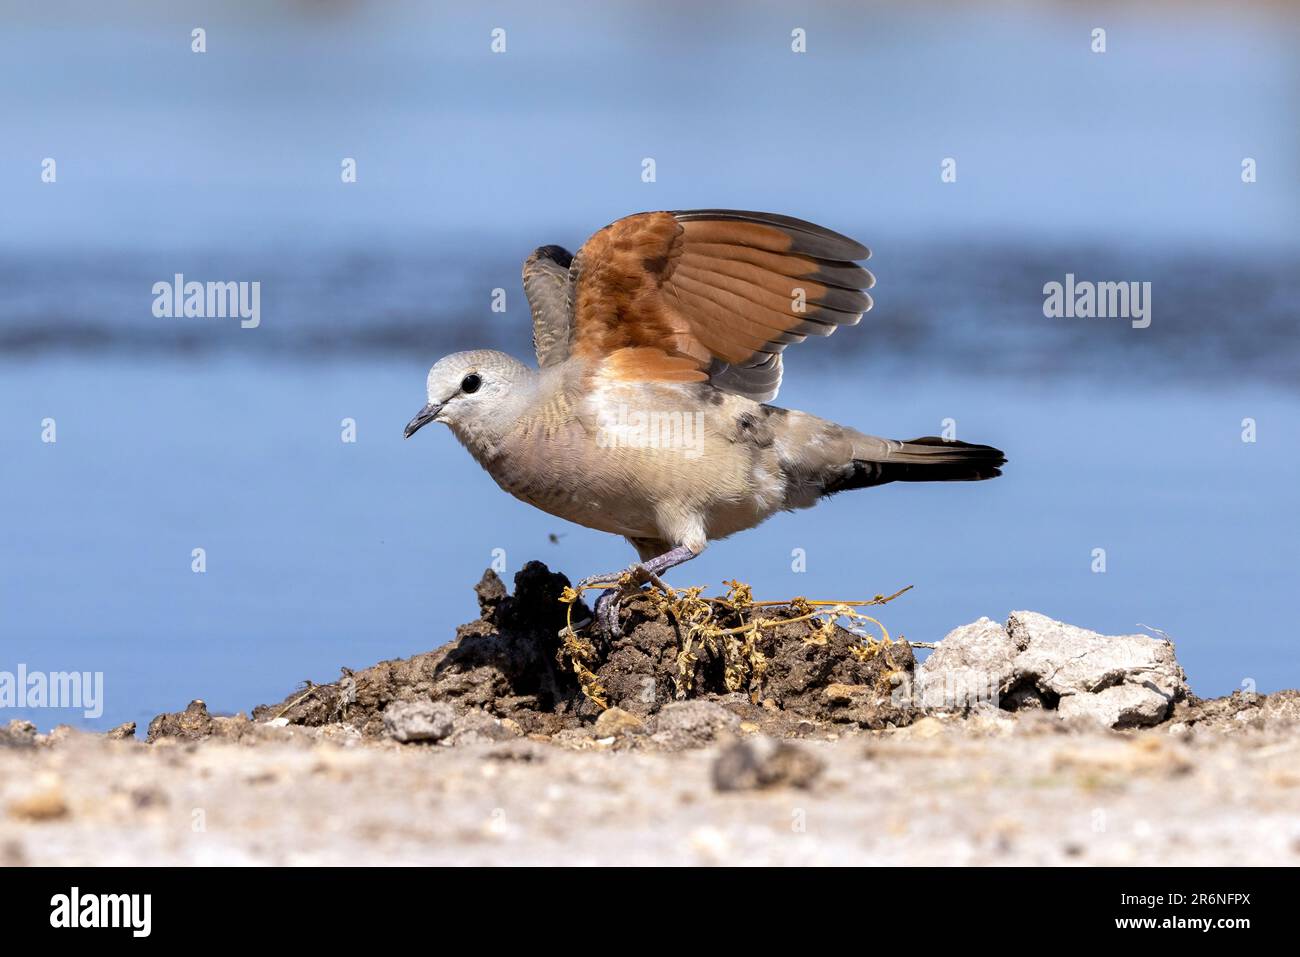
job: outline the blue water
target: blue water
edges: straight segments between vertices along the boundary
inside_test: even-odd
[[[436,356],[473,345],[529,349],[518,264],[536,244],[578,245],[593,229],[634,210],[726,206],[782,211],[848,232],[875,249],[876,308],[860,328],[792,350],[781,401],[886,436],[934,434],[955,417],[960,438],[1000,445],[1012,459],[1003,479],[974,485],[894,486],[848,494],[714,546],[672,580],[713,584],[740,576],[765,597],[862,597],[916,585],[883,615],[893,632],[928,641],[971,619],[1026,607],[1112,634],[1148,625],[1169,632],[1199,694],[1220,694],[1253,680],[1262,691],[1300,684],[1290,603],[1297,584],[1297,473],[1300,469],[1300,182],[1296,176],[1300,10],[1280,4],[1086,9],[1070,4],[622,4],[501,2],[488,9],[417,2],[258,4],[68,0],[0,10],[0,671],[104,671],[108,703],[96,727],[149,718],[199,695],[223,711],[279,699],[299,681],[434,647],[477,612],[471,587],[500,548],[510,573],[535,557],[575,577],[622,566],[633,554],[620,540],[556,521],[502,494],[443,430],[400,440]],[[1070,272],[1088,280],[1152,282],[1153,325],[1043,318],[1042,286]],[[193,280],[261,282],[263,325],[153,317],[151,285],[180,273]],[[47,727],[78,713],[5,709]],[[194,26],[208,29],[208,53],[189,51]],[[495,26],[508,30],[508,53],[488,51]],[[789,51],[793,27],[807,29],[808,53]],[[1107,28],[1107,53],[1089,52],[1090,32]],[[340,442],[342,418],[358,420],[358,442]],[[340,182],[342,158],[357,159],[358,182]],[[958,182],[939,181],[943,158],[958,160]],[[1258,182],[1240,181],[1243,157],[1258,161]],[[1240,442],[1244,417],[1258,421],[1258,442]],[[44,418],[57,420],[57,443],[40,442]],[[44,158],[57,160],[57,183],[40,181]],[[507,290],[507,313],[489,310],[496,287]],[[657,160],[657,181],[641,182],[643,158]],[[791,572],[792,550],[806,551],[807,573]],[[1106,549],[1107,572],[1092,573],[1093,549]],[[191,572],[191,550],[202,547],[208,571]]]
[[[138,720],[202,696],[214,709],[237,710],[282,697],[301,679],[331,680],[340,665],[358,667],[435,647],[476,612],[471,586],[501,548],[509,574],[534,557],[575,577],[624,565],[633,553],[620,539],[560,522],[504,495],[441,427],[404,442],[401,427],[422,402],[423,361],[326,364],[48,360],[0,367],[7,545],[0,554],[2,669],[104,671],[107,703],[98,727]],[[678,584],[747,579],[761,597],[863,597],[916,585],[882,616],[894,633],[932,641],[960,623],[1025,607],[1108,633],[1132,633],[1141,623],[1169,632],[1199,694],[1222,694],[1252,678],[1262,691],[1300,684],[1292,633],[1298,552],[1294,492],[1300,473],[1300,401],[1293,395],[1246,387],[1201,389],[1019,385],[1015,380],[906,377],[851,382],[793,362],[781,402],[893,437],[933,432],[953,416],[960,437],[999,444],[1011,457],[1004,478],[980,484],[893,486],[849,493],[718,544],[670,577]],[[80,714],[10,711],[45,726]],[[1249,415],[1258,421],[1258,443],[1240,441],[1240,420]],[[358,421],[357,443],[339,440],[343,417]],[[40,422],[57,420],[57,443],[40,442]],[[207,573],[190,571],[195,546],[207,549]],[[1091,572],[1093,548],[1106,549],[1107,572]],[[795,548],[807,552],[807,573],[790,570]]]

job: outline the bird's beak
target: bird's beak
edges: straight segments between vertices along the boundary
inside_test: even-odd
[[[429,403],[405,426],[404,438],[409,438],[422,427],[435,419],[441,410],[442,404]]]

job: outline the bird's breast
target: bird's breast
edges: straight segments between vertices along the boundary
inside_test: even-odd
[[[738,414],[758,406],[745,400],[721,401],[677,387],[659,388],[640,382],[635,387],[596,388],[579,398],[559,396],[538,403],[507,435],[475,455],[504,491],[546,512],[589,527],[631,537],[675,540],[684,528],[707,528],[711,535],[725,535],[757,523],[783,504],[782,476],[776,467],[770,440],[760,441],[736,423]]]

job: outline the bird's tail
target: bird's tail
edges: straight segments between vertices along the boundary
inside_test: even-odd
[[[994,447],[929,436],[904,441],[872,439],[861,448],[856,442],[851,468],[841,472],[826,486],[824,494],[896,482],[975,481],[998,477],[1006,458],[1003,452]]]

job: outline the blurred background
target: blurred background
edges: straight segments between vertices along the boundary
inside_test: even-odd
[[[778,402],[890,437],[939,433],[951,418],[959,438],[1003,447],[1011,461],[1003,479],[976,485],[893,486],[845,495],[715,546],[672,577],[678,584],[749,580],[758,597],[864,598],[914,584],[882,617],[894,633],[932,642],[960,623],[1025,608],[1111,634],[1163,629],[1202,696],[1300,685],[1294,638],[1300,438],[1300,127],[1300,18],[1289,4],[929,3],[683,4],[53,2],[0,6],[0,670],[104,671],[105,714],[7,709],[0,716],[107,727],[204,698],[215,712],[279,699],[297,683],[440,645],[477,612],[471,587],[496,554],[508,579],[530,558],[576,577],[624,566],[634,555],[622,540],[557,521],[504,495],[443,429],[402,442],[402,427],[423,403],[425,370],[443,353],[483,345],[530,358],[530,327],[518,267],[537,244],[579,245],[590,232],[631,211],[701,207],[765,209],[824,223],[872,246],[876,306],[859,327],[792,349]],[[1043,285],[1066,277],[1152,283],[1152,322],[1044,318]],[[261,322],[154,317],[152,285],[180,273],[188,280],[261,282]],[[207,572],[191,572],[192,549],[206,550]],[[340,441],[344,418],[356,420],[356,443]],[[57,422],[57,443],[42,442],[43,419]],[[494,288],[506,289],[506,312],[491,311]],[[343,159],[356,160],[356,183],[340,178]],[[792,52],[792,30],[806,31],[806,53]],[[1243,419],[1256,422],[1257,442],[1242,442]],[[493,29],[505,30],[505,53],[491,52]],[[940,181],[946,158],[956,160],[956,182]]]

